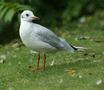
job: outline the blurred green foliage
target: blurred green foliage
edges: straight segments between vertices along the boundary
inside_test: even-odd
[[[23,11],[25,9],[31,9],[29,6],[23,5],[16,3],[2,3],[1,1],[0,6],[0,13],[1,11],[0,15],[0,19],[4,20],[4,22],[12,22],[13,18],[17,12],[18,13],[19,11]]]
[[[9,0],[0,0],[0,43],[4,41],[4,39],[7,43],[7,39],[11,38],[10,39],[10,40],[18,36],[18,32],[17,32],[19,28],[19,16],[21,12],[22,11],[26,9],[30,9],[34,11],[35,15],[40,17],[41,19],[41,21],[37,22],[48,27],[56,27],[56,26],[60,28],[64,26],[69,26],[77,24],[77,20],[78,21],[83,17],[92,16],[97,13],[100,9],[100,11],[103,11],[104,7],[104,0],[51,0],[53,1],[47,0]]]

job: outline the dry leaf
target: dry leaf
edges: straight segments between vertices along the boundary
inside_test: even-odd
[[[68,74],[72,75],[73,77],[76,73],[76,70],[72,69],[70,69],[69,71],[68,69]]]

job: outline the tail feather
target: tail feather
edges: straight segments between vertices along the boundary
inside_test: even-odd
[[[85,51],[87,48],[84,47],[74,46],[68,43],[62,38],[60,38],[60,39],[64,46],[64,50],[71,52],[78,51]]]
[[[72,47],[76,48],[77,51],[84,51],[89,48],[84,47],[74,46]]]

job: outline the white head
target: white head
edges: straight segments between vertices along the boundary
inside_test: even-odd
[[[21,16],[21,20],[30,22],[34,20],[38,20],[39,18],[35,16],[34,16],[33,12],[29,10],[26,10],[22,12]]]

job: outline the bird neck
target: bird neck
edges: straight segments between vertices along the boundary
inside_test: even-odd
[[[31,26],[32,28],[32,23],[27,21],[21,20],[20,28],[20,32],[22,30],[23,31],[24,30],[28,32],[30,30],[28,30]]]
[[[21,20],[21,24],[24,24],[22,23],[26,24],[33,23],[29,21]]]
[[[20,26],[26,27],[31,26],[32,22],[21,20],[21,22]]]
[[[19,28],[20,37],[24,38],[28,37],[26,36],[30,34],[28,33],[31,33],[31,29],[32,25],[31,22],[26,21],[22,20],[21,19],[20,30]]]

